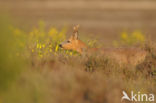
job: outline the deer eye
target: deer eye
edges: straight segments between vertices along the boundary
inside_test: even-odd
[[[67,43],[71,43],[70,42],[68,39]]]

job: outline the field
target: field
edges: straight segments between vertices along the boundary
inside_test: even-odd
[[[9,13],[16,22],[15,23],[17,26],[23,29],[29,30],[35,26],[37,26],[38,21],[43,20],[46,24],[49,28],[49,26],[53,26],[59,28],[63,27],[61,26],[66,26],[71,28],[73,25],[80,24],[81,26],[81,35],[84,35],[89,36],[93,38],[97,38],[99,42],[103,44],[105,46],[112,46],[111,44],[114,39],[118,38],[120,33],[125,30],[129,32],[131,32],[134,30],[140,30],[146,34],[151,36],[151,37],[153,41],[156,36],[155,37],[156,17],[156,4],[155,0],[13,0],[15,1],[9,0],[0,0],[0,9],[4,11],[8,11]],[[70,28],[68,33],[72,33],[71,29]]]
[[[14,3],[11,1],[7,0],[5,1],[1,1],[0,8],[2,8],[9,11],[7,17],[5,12],[1,13],[0,18],[0,86],[0,103],[132,103],[128,100],[121,101],[124,91],[130,96],[132,91],[137,94],[136,98],[138,99],[141,94],[147,94],[149,98],[150,94],[156,94],[156,47],[154,38],[155,36],[156,15],[154,11],[156,11],[155,2],[151,1],[147,3],[147,1],[140,2],[135,0],[130,3],[127,1],[123,3],[130,6],[122,6],[116,5],[116,1],[108,2],[110,1],[100,1],[105,2],[105,6],[98,7],[100,0],[98,0],[97,5],[93,5],[95,1],[93,0],[88,4],[92,5],[86,7],[82,0],[76,2],[77,6],[71,5],[69,0],[66,3],[61,0],[57,1],[46,1],[44,6],[42,5],[43,1],[35,1],[29,2],[16,0]],[[75,51],[65,50],[59,47],[60,43],[68,39],[72,32],[72,26],[76,24],[80,24],[80,39],[86,43],[90,48],[103,48],[107,47],[112,48],[119,48],[117,47],[128,48],[133,47],[142,49],[148,52],[148,54],[145,60],[139,64],[134,66],[129,64],[120,65],[115,61],[102,55],[94,55],[84,56]],[[155,100],[151,102],[145,96],[142,101],[134,102],[134,103],[155,103]],[[47,2],[57,2],[59,6]],[[140,3],[140,6],[134,6],[136,1],[136,5]],[[28,7],[25,3],[31,4]],[[84,12],[80,11],[84,8]],[[93,13],[89,10],[95,11]],[[68,7],[70,3],[70,7]]]

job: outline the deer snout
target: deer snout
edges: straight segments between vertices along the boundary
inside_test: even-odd
[[[62,48],[62,44],[58,44],[60,45],[58,46]]]

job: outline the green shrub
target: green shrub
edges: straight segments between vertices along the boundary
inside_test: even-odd
[[[17,39],[13,34],[10,29],[11,24],[9,18],[4,16],[0,16],[0,91],[3,91],[7,89],[9,85],[10,87],[12,83],[12,81],[14,81],[19,74],[22,68],[21,69],[22,59],[18,54],[21,50],[20,46],[18,44],[17,46],[17,41],[16,41]]]

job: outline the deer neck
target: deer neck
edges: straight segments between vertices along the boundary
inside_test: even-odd
[[[79,44],[80,45],[79,48],[78,47],[76,51],[80,53],[80,54],[84,54],[82,53],[85,52],[88,50],[88,46],[84,43],[80,41]]]

